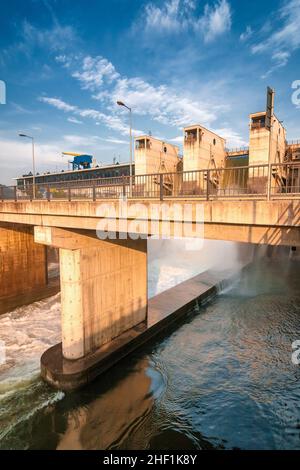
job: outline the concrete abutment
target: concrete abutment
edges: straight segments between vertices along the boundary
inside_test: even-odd
[[[46,286],[47,282],[47,262],[46,247],[35,243],[34,240],[34,232],[32,226],[15,223],[8,223],[0,222],[0,301],[4,302],[13,297],[29,293],[32,291],[40,289]]]

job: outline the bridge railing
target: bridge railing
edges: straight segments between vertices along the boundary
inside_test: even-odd
[[[90,180],[86,181],[82,180],[74,181],[68,183],[64,182],[31,185],[23,186],[0,187],[0,200],[20,201],[25,200],[87,200],[116,199],[123,197],[135,199],[149,199],[153,198],[162,200],[170,198],[196,198],[206,200],[234,198],[246,198],[269,199],[283,197],[300,197],[300,163],[287,162],[285,163],[267,164],[226,168],[189,171],[174,173],[163,173],[143,175],[125,176]]]

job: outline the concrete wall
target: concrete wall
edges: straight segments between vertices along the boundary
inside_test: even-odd
[[[46,251],[45,247],[34,243],[33,226],[27,225],[0,222],[0,298],[5,298],[29,292],[32,290],[45,286],[47,282]]]
[[[266,112],[251,114],[250,117],[250,127],[249,150],[249,165],[266,165],[269,163],[283,163],[286,152],[286,133],[285,129],[275,115],[272,120],[272,128],[271,133],[265,126]],[[249,170],[249,183],[248,185],[252,192],[256,194],[265,193],[268,182],[267,171],[266,166]],[[276,179],[272,180],[272,187],[275,186],[281,187],[282,183],[282,178],[285,172],[283,168],[279,167],[275,173],[276,175]]]
[[[178,155],[179,153],[179,148],[175,146],[150,136],[141,136],[135,139],[135,175],[142,175],[160,173],[169,172],[171,173],[176,172],[179,159]]]
[[[183,167],[184,171],[189,171],[206,169],[215,167],[223,167],[224,165],[226,153],[225,150],[225,140],[211,131],[206,129],[201,126],[196,125],[194,126],[187,127],[183,130],[185,135],[184,142],[184,150]]]
[[[253,123],[253,120],[261,119],[265,120],[266,112],[251,114],[250,117],[250,127],[249,150],[249,165],[269,164],[269,148],[270,150],[270,163],[279,163],[283,161],[286,151],[286,130],[276,117],[273,118],[272,128],[271,149],[270,146],[270,131],[263,126]]]

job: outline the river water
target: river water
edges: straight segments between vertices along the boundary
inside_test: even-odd
[[[293,365],[291,358],[293,341],[300,339],[300,261],[296,256],[290,257],[287,251],[270,257],[261,252],[250,267],[240,272],[239,278],[199,311],[192,311],[180,324],[134,353],[83,390],[68,395],[51,389],[38,378],[39,358],[43,351],[60,340],[60,308],[59,295],[4,315],[0,319],[0,338],[6,345],[6,361],[0,368],[0,448],[27,449],[209,449],[300,449],[300,366]],[[219,245],[215,243],[206,244],[196,255],[195,249],[188,252],[175,243],[171,255],[161,255],[164,247],[154,245],[150,251],[149,276],[150,296],[202,271],[220,265],[238,269],[253,256],[253,248],[243,249],[232,244]]]

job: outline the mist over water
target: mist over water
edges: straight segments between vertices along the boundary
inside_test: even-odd
[[[233,417],[248,406],[245,420],[254,419],[254,426],[262,427],[265,433],[273,419],[276,423],[275,432],[281,437],[260,438],[271,449],[284,444],[285,431],[293,435],[291,448],[295,448],[295,428],[283,431],[300,394],[294,382],[298,372],[290,364],[290,340],[298,339],[294,332],[299,326],[299,304],[297,294],[297,275],[299,280],[299,260],[289,260],[286,251],[275,263],[271,259],[256,260],[248,274],[242,273],[237,285],[222,292],[218,298],[195,315],[187,318],[183,325],[153,345],[149,345],[122,362],[122,368],[115,367],[89,387],[71,396],[52,390],[39,379],[39,362],[41,354],[52,345],[60,341],[60,294],[43,301],[21,308],[0,317],[0,339],[6,343],[6,363],[0,367],[0,448],[141,448],[165,446],[172,442],[183,448],[201,448],[237,446],[247,449],[247,433],[244,429],[245,438],[232,439],[235,431],[229,408]],[[255,247],[223,242],[206,241],[200,248],[195,241],[154,241],[149,242],[149,298],[207,269],[220,270],[239,270],[253,259]],[[285,392],[288,396],[282,395],[283,376],[288,384]],[[266,249],[260,249],[259,259],[266,254]],[[248,435],[253,449],[255,439]],[[266,360],[272,372],[267,373]],[[281,417],[277,416],[277,406]],[[261,400],[267,404],[262,407]]]
[[[208,270],[221,271],[238,271],[253,260],[255,249],[253,245],[240,244],[231,242],[208,240],[186,239],[184,240],[152,240],[149,244],[149,277],[148,281],[149,289],[149,298],[186,280]]]

